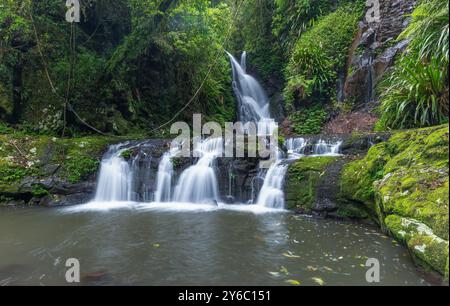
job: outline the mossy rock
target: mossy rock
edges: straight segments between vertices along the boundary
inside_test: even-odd
[[[370,216],[369,215],[364,208],[354,204],[348,203],[347,204],[339,205],[338,209],[337,210],[337,216],[344,218],[357,219],[366,219]]]
[[[285,186],[285,191],[286,205],[288,209],[297,209],[306,212],[310,212],[313,208],[316,199],[317,191],[317,186],[323,176],[326,175],[326,170],[328,165],[336,161],[338,157],[306,157],[300,159],[291,165],[289,166],[287,180]]]
[[[385,222],[387,228],[393,236],[407,245],[412,254],[423,263],[424,263],[434,270],[444,275],[448,268],[449,246],[448,240],[445,240],[435,235],[432,229],[420,222],[416,220],[408,218],[404,218],[396,215],[390,215],[386,217]]]
[[[442,125],[433,127],[395,132],[388,141],[378,144],[371,148],[365,158],[349,163],[342,172],[340,186],[340,194],[343,199],[350,202],[364,204],[376,217],[380,225],[406,244],[413,254],[426,265],[444,275],[447,263],[448,251],[449,223],[449,125]],[[441,240],[426,238],[430,236],[416,234],[406,239],[399,236],[398,232],[406,232],[401,227],[398,220],[411,220],[428,228],[432,234]],[[427,245],[426,252],[418,252],[422,245]],[[442,246],[445,241],[447,245],[446,252]]]
[[[70,183],[77,183],[87,179],[97,171],[103,154],[109,144],[117,142],[117,139],[103,136],[95,136],[76,138],[66,138],[62,139],[48,136],[27,135],[22,132],[12,131],[14,132],[0,134],[0,196],[24,199],[24,193],[39,198],[46,196],[48,192],[44,186],[38,185],[33,185],[23,189],[23,184],[53,178]]]

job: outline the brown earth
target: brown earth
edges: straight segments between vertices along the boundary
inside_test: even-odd
[[[372,131],[375,125],[379,118],[373,114],[366,111],[356,111],[349,113],[342,113],[327,123],[323,129],[322,133],[327,134],[350,134],[354,132],[368,132]]]

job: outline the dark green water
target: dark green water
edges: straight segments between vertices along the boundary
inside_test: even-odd
[[[113,210],[53,209],[31,209],[3,210],[0,214],[0,285],[67,285],[64,275],[66,271],[65,262],[67,258],[76,258],[80,260],[82,284],[87,285],[284,285],[292,284],[315,285],[369,285],[365,279],[367,269],[364,265],[368,257],[377,258],[381,265],[381,285],[428,285],[417,273],[406,250],[381,233],[375,228],[356,224],[306,218],[283,212],[256,213],[251,211],[216,209],[202,211],[194,210],[168,210],[152,209],[147,206]]]

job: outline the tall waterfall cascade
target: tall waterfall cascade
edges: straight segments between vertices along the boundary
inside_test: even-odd
[[[247,56],[246,52],[243,52],[239,63],[237,59],[227,52],[231,62],[233,77],[233,88],[238,104],[238,114],[241,123],[245,124],[250,122],[257,123],[259,127],[257,132],[261,132],[266,135],[270,135],[276,127],[276,125],[270,114],[269,106],[270,106],[268,97],[264,90],[257,80],[246,72],[247,62]]]

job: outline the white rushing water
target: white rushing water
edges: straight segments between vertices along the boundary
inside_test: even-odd
[[[179,146],[171,146],[170,150],[163,155],[159,163],[155,184],[151,179],[151,156],[147,156],[144,150],[139,150],[139,145],[134,146],[135,151],[130,161],[125,160],[121,155],[126,149],[130,147],[128,143],[111,146],[102,161],[99,176],[97,190],[93,204],[98,203],[111,203],[101,206],[114,208],[116,203],[135,202],[148,203],[153,201],[150,205],[155,205],[159,207],[175,207],[186,206],[197,207],[204,204],[212,204],[216,207],[222,207],[216,170],[216,160],[223,155],[224,143],[223,138],[210,138],[203,140],[199,140],[194,150],[198,158],[196,162],[182,172],[177,180],[175,176],[173,160],[180,152]],[[277,152],[275,160],[268,169],[261,168],[251,183],[252,193],[251,206],[260,209],[284,209],[284,182],[288,167],[288,162],[308,155],[317,156],[334,156],[339,155],[340,141],[332,143],[321,140],[314,143],[304,138],[292,138],[286,140],[285,145],[287,154],[275,146]],[[269,100],[263,89],[256,79],[246,73],[246,53],[243,52],[240,63],[229,53],[233,72],[233,86],[238,102],[239,116],[242,123],[252,122],[258,125],[259,135],[271,135],[276,126],[269,113]],[[223,196],[229,200],[233,198],[234,174],[230,163],[228,178],[228,193]],[[259,194],[255,195],[260,185]],[[255,184],[259,185],[257,189]]]
[[[305,155],[305,150],[308,144],[307,140],[303,138],[289,138],[291,139],[286,139],[285,144],[287,150],[287,154],[288,154],[290,158],[299,158]]]
[[[239,120],[244,124],[251,122],[259,124],[258,132],[265,135],[270,135],[276,127],[276,125],[270,114],[269,107],[270,106],[268,97],[262,87],[257,80],[246,72],[246,61],[247,57],[246,52],[243,52],[239,63],[231,54],[227,52],[230,57],[233,75],[233,87],[238,103]]]
[[[179,147],[173,147],[167,152],[163,155],[159,164],[156,184],[155,199],[154,197],[155,202],[170,202],[172,198],[172,190],[173,168],[173,164],[172,159],[177,156],[180,151]]]
[[[197,151],[200,157],[195,165],[191,166],[182,173],[174,192],[174,196],[173,200],[176,202],[191,203],[218,203],[220,199],[218,189],[218,182],[214,167],[214,163],[217,157],[222,156],[223,150],[223,138],[210,138],[200,142],[198,146]]]
[[[103,159],[101,163],[97,188],[94,202],[113,202],[126,201],[130,200],[130,197],[131,171],[129,163],[119,155],[125,150],[121,149],[122,145],[115,145],[110,147],[110,148],[106,155]]]
[[[286,164],[282,164],[283,160],[279,160],[272,165],[268,170],[265,176],[263,185],[257,199],[257,205],[272,208],[280,209],[284,208],[284,190],[283,192],[284,182],[285,178],[288,167]]]
[[[338,141],[333,143],[328,143],[321,139],[314,145],[314,148],[313,155],[320,155],[335,156],[339,155],[340,146],[342,145],[342,141]]]

